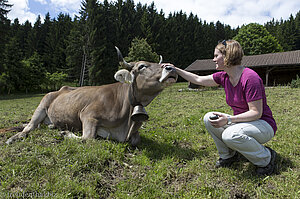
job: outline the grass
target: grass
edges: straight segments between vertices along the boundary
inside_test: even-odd
[[[277,162],[276,174],[265,177],[254,176],[255,167],[247,161],[236,162],[231,168],[214,169],[214,164],[218,157],[216,148],[211,137],[207,134],[202,120],[205,113],[209,111],[218,111],[231,113],[230,109],[225,103],[225,97],[223,89],[196,91],[187,91],[187,83],[178,83],[163,91],[146,109],[150,117],[149,121],[142,126],[141,131],[142,142],[136,149],[127,144],[101,139],[84,142],[76,140],[66,140],[59,136],[59,130],[50,130],[44,126],[34,131],[25,139],[12,145],[6,145],[5,141],[15,133],[0,133],[0,198],[11,197],[18,197],[23,198],[44,196],[54,198],[273,198],[300,198],[300,130],[299,126],[300,110],[299,102],[300,88],[294,89],[286,87],[266,88],[268,101],[278,125],[278,130],[276,136],[266,144],[276,150],[279,155]],[[19,125],[28,122],[43,95],[14,95],[0,97],[0,129]],[[177,91],[184,88],[181,93]]]

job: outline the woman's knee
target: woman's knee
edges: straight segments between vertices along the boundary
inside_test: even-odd
[[[231,128],[230,127],[226,129],[222,134],[222,139],[224,143],[232,145],[230,144],[239,144],[243,143],[245,139],[245,135],[243,135],[242,130],[243,129]]]

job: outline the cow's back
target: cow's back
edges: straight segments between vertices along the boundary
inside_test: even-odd
[[[74,129],[80,130],[82,127],[82,117],[88,117],[95,118],[99,119],[102,123],[98,125],[108,126],[111,124],[117,125],[116,124],[121,122],[120,114],[123,112],[129,111],[129,107],[124,110],[124,99],[126,102],[127,94],[127,88],[123,85],[119,83],[114,83],[116,84],[112,84],[101,86],[97,86],[81,87],[76,89],[69,92],[62,92],[51,104],[48,110],[48,115],[50,119],[53,123],[57,127],[70,129],[70,127]]]

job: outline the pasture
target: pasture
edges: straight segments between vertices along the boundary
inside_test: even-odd
[[[187,83],[177,83],[162,92],[146,109],[151,119],[140,128],[142,142],[136,149],[125,143],[119,143],[103,139],[91,140],[85,142],[77,140],[66,140],[61,137],[58,130],[48,129],[45,125],[30,133],[27,138],[12,145],[6,145],[5,141],[15,133],[0,133],[0,199],[9,197],[16,198],[44,197],[59,198],[271,198],[300,198],[300,129],[299,125],[300,113],[300,88],[292,89],[288,87],[282,87],[266,88],[267,99],[278,125],[277,135],[266,145],[276,150],[278,154],[276,174],[264,177],[255,176],[255,167],[244,159],[236,163],[230,168],[215,169],[214,164],[218,158],[217,151],[212,139],[205,130],[203,119],[204,114],[209,111],[231,112],[225,101],[225,95],[222,89],[210,89],[199,91],[187,91]],[[16,126],[28,122],[43,95],[20,95],[0,96],[0,129]],[[177,91],[183,89],[181,93]]]

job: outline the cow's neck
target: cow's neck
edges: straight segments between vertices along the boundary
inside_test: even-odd
[[[130,105],[133,107],[137,105],[143,105],[145,107],[149,104],[150,104],[153,99],[160,93],[158,92],[159,93],[149,95],[145,94],[141,94],[133,87],[137,86],[133,83],[132,83],[129,88],[129,92],[128,93]]]
[[[128,94],[130,105],[134,107],[134,106],[139,105],[142,103],[137,99],[136,94],[137,93],[135,89],[134,90],[135,84],[135,82],[134,82],[131,84],[130,85]]]

